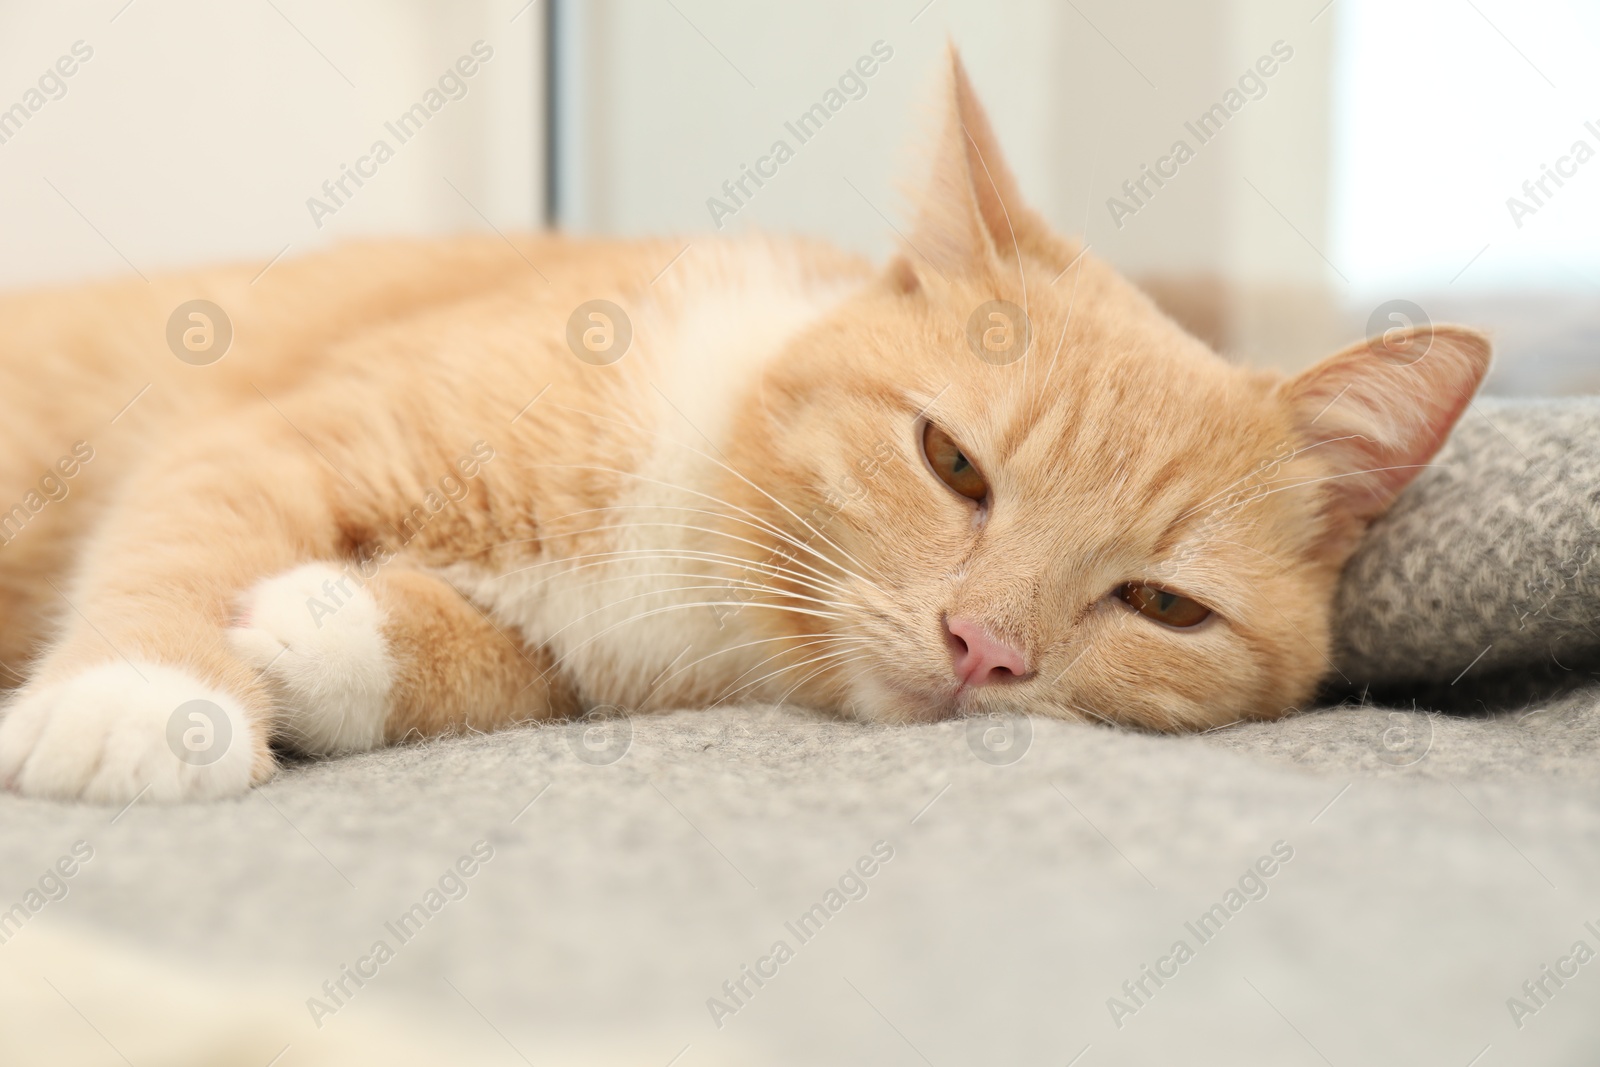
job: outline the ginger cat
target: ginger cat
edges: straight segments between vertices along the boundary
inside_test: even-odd
[[[575,716],[604,705],[631,711],[784,700],[845,715],[896,723],[1003,710],[1180,731],[1281,714],[1308,698],[1328,666],[1330,599],[1359,534],[1434,453],[1477,387],[1490,355],[1483,337],[1459,327],[1350,347],[1290,380],[1229,365],[1024,205],[959,61],[952,52],[944,122],[914,230],[883,269],[802,240],[700,238],[674,263],[678,243],[477,238],[353,246],[261,271],[260,265],[4,298],[0,313],[0,660],[15,691],[0,723],[0,783],[29,795],[118,803],[236,795],[273,774],[273,749],[343,754],[419,736]],[[217,322],[174,314],[197,297],[224,308],[234,340],[220,361],[174,359],[168,319],[210,344]]]

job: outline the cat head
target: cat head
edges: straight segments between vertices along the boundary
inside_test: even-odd
[[[1293,378],[1231,365],[1179,327],[1128,281],[1050,228],[1023,201],[959,60],[952,51],[946,114],[914,229],[877,281],[794,342],[764,376],[761,404],[745,414],[739,432],[755,482],[789,488],[744,503],[786,536],[773,544],[784,587],[816,614],[781,615],[812,652],[794,672],[796,698],[891,722],[1007,710],[1182,730],[1281,714],[1308,698],[1331,668],[1330,612],[1338,576],[1361,534],[1434,454],[1478,387],[1490,354],[1484,337],[1445,326],[1355,344]]]

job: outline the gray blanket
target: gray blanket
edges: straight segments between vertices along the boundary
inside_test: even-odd
[[[829,722],[787,708],[689,709],[619,724],[599,759],[573,726],[551,725],[293,766],[247,799],[214,805],[112,812],[0,797],[0,910],[11,906],[81,839],[95,854],[0,950],[0,974],[39,992],[38,1006],[0,1018],[0,1054],[17,1026],[55,1027],[73,1055],[12,1054],[6,1063],[254,1063],[293,1067],[371,1028],[444,1034],[452,1063],[847,1065],[1575,1065],[1592,1063],[1600,1035],[1600,755],[1593,564],[1600,407],[1594,400],[1511,407],[1480,401],[1437,466],[1426,472],[1353,562],[1341,607],[1343,646],[1329,705],[1277,723],[1244,724],[1196,737],[1155,737],[1084,724],[955,722],[896,728]],[[250,980],[260,1032],[241,1056],[141,1057],[152,1041],[173,1043],[211,1009],[185,995],[145,1009],[153,979],[107,994],[123,971],[20,947],[69,930],[199,975],[211,990]],[[394,954],[336,1005],[323,990],[381,942]],[[428,896],[480,840],[494,851],[428,912]],[[403,941],[390,927],[421,903],[427,916]]]
[[[1343,684],[1413,694],[1430,706],[1501,711],[1560,692],[1593,687],[1600,658],[1600,434],[1600,397],[1541,402],[1480,400],[1473,405],[1438,458],[1373,529],[1345,573],[1339,605],[1340,669]]]

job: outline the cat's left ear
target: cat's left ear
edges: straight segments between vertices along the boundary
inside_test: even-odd
[[[1325,483],[1339,541],[1352,540],[1368,522],[1382,514],[1435,455],[1478,388],[1490,363],[1491,345],[1485,336],[1463,326],[1424,327],[1397,329],[1347,348],[1280,385],[1280,393],[1291,407],[1303,453],[1313,453],[1332,470]]]
[[[945,278],[964,275],[1016,259],[1020,248],[1039,250],[1042,243],[1052,240],[1047,224],[1023,203],[1016,181],[1001,152],[993,130],[954,45],[948,48],[949,71],[945,83],[942,125],[929,176],[919,199],[917,221],[909,240],[912,266],[921,267],[923,259]]]

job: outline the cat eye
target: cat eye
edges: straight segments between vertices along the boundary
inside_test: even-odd
[[[989,487],[983,476],[953,439],[930,422],[925,425],[922,444],[927,461],[937,477],[959,495],[980,503],[988,495]]]
[[[1139,613],[1153,620],[1175,628],[1188,628],[1198,625],[1213,614],[1210,609],[1196,600],[1144,583],[1135,582],[1124,585],[1116,591],[1116,595]]]

